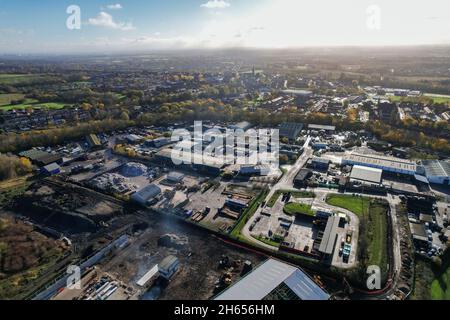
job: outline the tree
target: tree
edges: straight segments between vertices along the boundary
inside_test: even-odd
[[[289,157],[288,156],[283,154],[284,155],[280,155],[279,158],[281,164],[285,164],[288,163],[289,159]]]
[[[130,119],[130,118],[127,112],[123,111],[120,116],[120,119],[125,121],[129,121]]]

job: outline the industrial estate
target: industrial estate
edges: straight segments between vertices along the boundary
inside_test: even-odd
[[[449,204],[450,194],[450,49],[446,47],[408,47],[376,49],[221,50],[154,53],[44,57],[0,56],[0,299],[11,300],[300,300],[444,300],[450,298]],[[252,133],[256,143],[269,142],[267,148],[231,136],[235,132]],[[176,132],[187,132],[190,138],[179,139]],[[225,152],[234,159],[222,161]],[[191,161],[179,155],[182,149]],[[194,134],[199,125],[202,134]]]

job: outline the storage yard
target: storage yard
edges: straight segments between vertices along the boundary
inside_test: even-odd
[[[164,217],[160,219],[148,219],[148,224],[134,234],[129,243],[125,248],[100,263],[93,272],[87,274],[83,281],[83,289],[75,294],[60,294],[56,299],[119,299],[168,299],[172,300],[187,299],[209,299],[232,283],[238,281],[241,277],[246,260],[255,266],[265,260],[264,256],[254,254],[229,245],[203,231],[172,219]],[[168,281],[160,276],[163,262],[170,255],[179,260],[179,266]],[[222,284],[226,276],[227,280],[227,285]]]

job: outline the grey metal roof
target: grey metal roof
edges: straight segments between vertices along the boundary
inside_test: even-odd
[[[147,201],[155,197],[161,193],[161,188],[156,185],[152,184],[151,184],[138,191],[133,197],[139,197],[144,200]]]
[[[398,158],[382,156],[374,155],[366,155],[355,153],[353,153],[348,155],[345,159],[346,162],[356,163],[379,167],[391,168],[399,170],[406,170],[414,173],[417,169],[416,163],[406,160]]]
[[[320,130],[335,131],[336,127],[335,126],[325,125],[309,124],[308,128],[312,130]]]
[[[303,271],[293,266],[274,259],[270,259],[257,268],[243,279],[215,298],[215,300],[262,300],[281,284],[284,283],[302,300],[329,300],[329,295],[309,278]]]
[[[312,162],[326,164],[328,165],[331,161],[328,159],[318,157],[314,157],[312,160]]]
[[[322,240],[321,245],[320,243],[319,251],[326,254],[332,254],[333,252],[334,246],[336,239],[337,233],[337,229],[339,225],[339,220],[341,219],[337,216],[331,216],[328,220]]]
[[[372,168],[363,166],[355,165],[354,164],[351,174],[350,178],[379,184],[381,183],[382,174],[382,170],[380,169]]]
[[[158,266],[159,268],[159,270],[166,270],[170,269],[170,267],[178,262],[178,258],[172,255],[170,255],[162,260]]]
[[[450,163],[446,161],[423,161],[422,163],[425,169],[426,174],[429,178],[431,176],[444,177],[450,177]]]
[[[301,300],[328,300],[330,296],[323,290],[304,273],[297,269],[291,276],[287,278],[284,282]]]
[[[60,166],[58,164],[54,163],[53,163],[51,164],[50,164],[44,167],[45,170],[49,172],[52,172],[56,170],[60,170]]]
[[[303,129],[303,124],[301,123],[283,123],[280,127],[280,131],[279,135],[282,137],[287,137],[290,139],[296,139],[299,135],[300,133]]]

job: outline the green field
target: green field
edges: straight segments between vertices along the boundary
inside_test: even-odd
[[[423,95],[425,96],[415,97],[406,97],[394,96],[390,96],[389,99],[392,102],[405,102],[422,103],[426,103],[431,102],[435,104],[450,104],[450,97],[436,95],[438,96],[428,95]]]
[[[432,281],[431,286],[431,298],[434,300],[450,300],[450,266],[448,266],[446,270],[439,275],[439,276],[436,275],[434,280]]]
[[[297,203],[290,203],[286,204],[283,210],[288,215],[301,215],[314,216],[315,214],[310,205],[303,204]]]
[[[450,300],[450,251],[448,251],[441,257],[442,265],[437,266],[432,262],[420,257],[416,258],[415,269],[414,290],[411,298],[414,300]]]
[[[349,210],[359,216],[360,220],[360,228],[359,251],[366,265],[376,265],[380,267],[384,273],[387,269],[388,259],[387,245],[387,227],[387,203],[377,200],[364,197],[334,194],[329,196],[326,202],[331,205]]]
[[[20,93],[15,93],[17,94],[0,94],[0,106],[8,105],[12,103],[11,102],[15,100],[19,100],[24,99],[24,95]]]
[[[15,105],[6,105],[0,106],[0,110],[4,110],[6,111],[13,110],[34,109],[63,109],[68,104],[56,102],[43,103],[39,103],[30,99],[23,104]]]
[[[328,197],[326,202],[331,205],[334,206],[346,209],[360,216],[363,214],[363,208],[367,210],[370,204],[370,198],[357,197],[349,195],[341,195],[336,194],[328,196]]]
[[[38,74],[0,74],[0,85],[24,85],[36,83],[40,81],[44,81],[47,80],[52,79],[52,77],[44,75]]]

